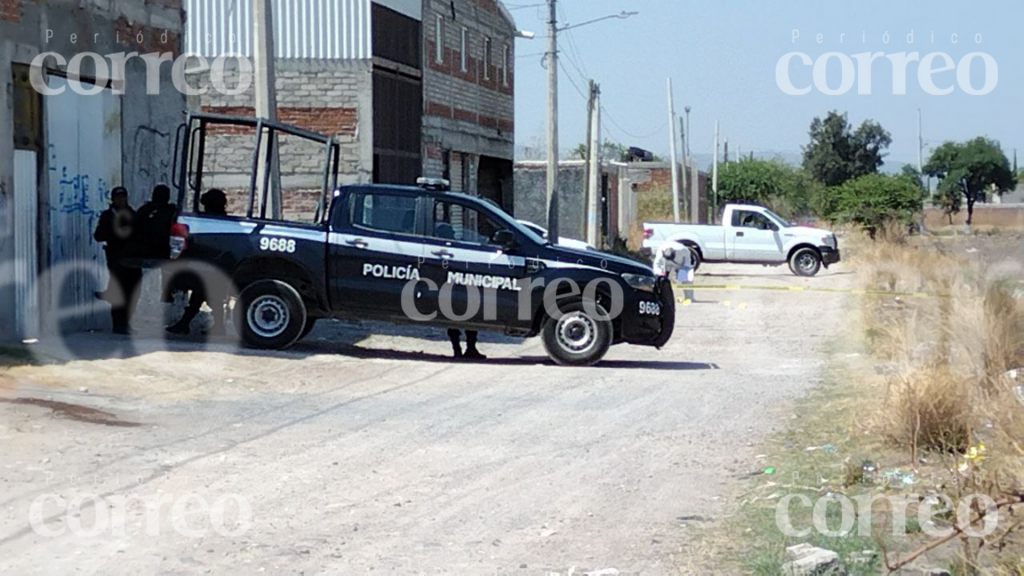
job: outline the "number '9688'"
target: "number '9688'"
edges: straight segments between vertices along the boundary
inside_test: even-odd
[[[296,250],[296,241],[292,239],[263,237],[260,241],[260,249],[264,251],[268,251],[286,253],[294,253]]]

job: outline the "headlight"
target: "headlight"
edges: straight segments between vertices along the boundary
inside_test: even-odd
[[[623,279],[631,288],[648,292],[654,292],[657,279],[653,276],[625,273],[621,275]]]

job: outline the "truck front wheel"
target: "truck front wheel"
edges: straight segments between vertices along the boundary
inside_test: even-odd
[[[614,334],[614,327],[605,310],[597,302],[585,306],[583,301],[559,305],[562,316],[558,319],[547,317],[542,330],[542,339],[549,357],[559,365],[568,366],[591,366],[598,363],[606,354],[613,342]]]
[[[821,257],[817,250],[810,248],[801,248],[792,254],[789,263],[791,270],[795,275],[805,277],[815,277],[820,270],[822,263]]]
[[[240,295],[241,313],[236,314],[236,323],[245,343],[252,348],[279,350],[288,348],[301,338],[307,323],[307,309],[299,293],[288,283],[276,280],[262,280],[254,283],[245,288]]]

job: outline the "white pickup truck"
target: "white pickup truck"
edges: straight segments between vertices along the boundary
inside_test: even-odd
[[[644,224],[644,248],[653,251],[665,242],[673,240],[690,248],[695,269],[703,262],[778,265],[788,263],[793,273],[799,276],[815,276],[823,266],[827,267],[841,261],[836,234],[826,230],[792,225],[783,218],[765,207],[729,204],[725,207],[722,217],[723,226],[652,222]]]

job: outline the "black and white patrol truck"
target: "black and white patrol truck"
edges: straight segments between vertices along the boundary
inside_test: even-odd
[[[473,196],[448,192],[432,181],[415,186],[383,185],[335,186],[338,146],[328,137],[263,120],[194,114],[178,137],[184,151],[177,181],[181,211],[172,230],[172,257],[176,270],[216,270],[237,296],[235,324],[247,346],[268,349],[285,349],[306,335],[320,318],[349,318],[421,323],[466,330],[498,331],[520,337],[541,336],[550,358],[563,365],[591,365],[601,361],[611,345],[622,343],[662,348],[674,333],[675,301],[669,281],[655,277],[650,267],[613,255],[554,246],[494,205]],[[255,134],[274,132],[281,138],[299,137],[323,144],[327,152],[320,209],[310,224],[268,218],[265,200],[256,179],[261,140],[272,146],[275,138],[255,138],[249,207],[240,215],[202,214],[199,198],[203,191],[203,157],[206,134],[217,124],[241,125]]]

